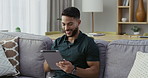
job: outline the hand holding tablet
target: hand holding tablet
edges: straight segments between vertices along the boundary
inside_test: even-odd
[[[58,63],[58,62],[63,60],[63,59],[59,51],[57,50],[41,50],[42,53],[44,58],[45,58],[48,64],[52,71],[53,70],[61,70],[57,65],[56,67],[56,63]]]

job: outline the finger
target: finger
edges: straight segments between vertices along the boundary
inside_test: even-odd
[[[57,63],[55,64],[59,67],[64,67],[66,66],[62,63]]]
[[[59,63],[56,63],[56,66],[59,66]]]
[[[72,63],[68,61],[62,61],[61,64],[68,65]]]
[[[61,69],[63,69],[63,66],[58,63],[56,63],[56,67],[57,66]]]

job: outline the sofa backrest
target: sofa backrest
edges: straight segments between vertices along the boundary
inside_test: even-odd
[[[99,49],[100,59],[100,69],[99,78],[103,78],[104,76],[105,67],[106,61],[105,63],[106,59],[106,56],[107,46],[109,42],[102,40],[95,40],[96,43]]]
[[[41,50],[50,50],[52,44],[52,40],[48,37],[39,35],[30,34],[26,33],[14,32],[8,32],[4,33],[0,33],[0,40],[6,39],[8,38],[12,38],[18,36],[19,38],[19,46],[20,62],[20,71],[21,75],[26,76],[28,76],[36,78],[45,78],[45,73],[43,69],[43,65],[44,59],[40,51]]]
[[[109,42],[108,49],[108,50],[106,54],[106,61],[105,76],[104,78],[127,78],[130,71],[133,65],[135,58],[137,52],[140,51],[144,52],[148,52],[148,40],[117,40],[115,41],[114,41],[110,43]]]

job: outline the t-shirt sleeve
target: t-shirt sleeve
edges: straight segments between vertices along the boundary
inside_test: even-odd
[[[53,44],[52,45],[51,50],[58,50],[58,40],[55,40]]]
[[[88,61],[100,61],[99,56],[99,49],[97,45],[94,41],[95,40],[90,40],[88,43],[88,45],[86,55],[87,56],[86,59]]]

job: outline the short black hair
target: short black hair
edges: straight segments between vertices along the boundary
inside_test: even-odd
[[[62,16],[67,16],[79,19],[80,17],[80,13],[79,9],[78,9],[75,7],[69,7],[63,10],[65,11],[62,12]]]

